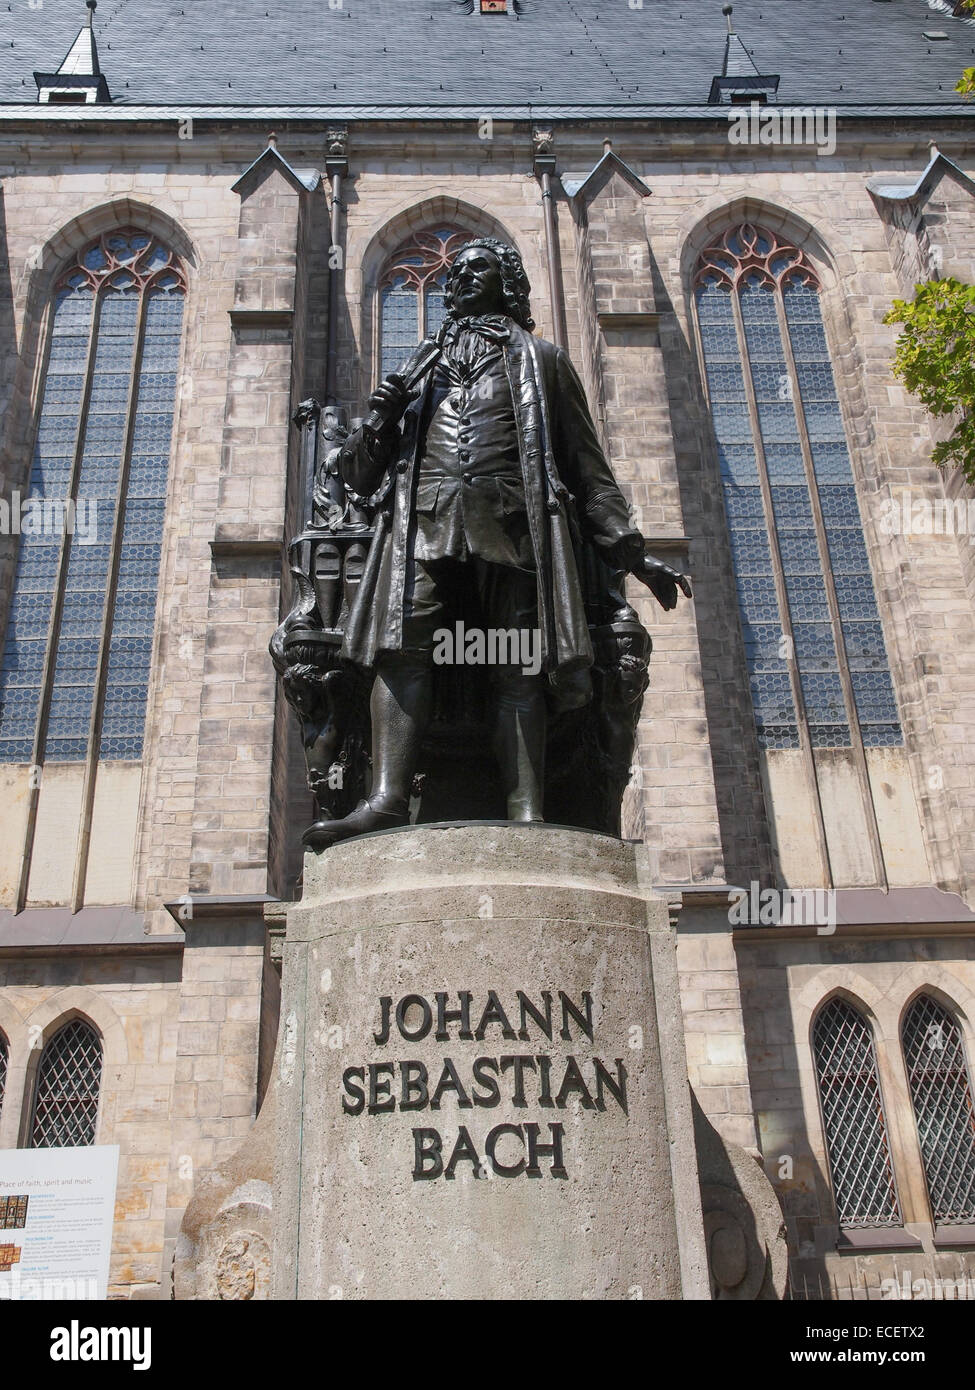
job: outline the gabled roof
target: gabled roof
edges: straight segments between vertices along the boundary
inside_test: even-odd
[[[467,107],[489,112],[523,103],[541,107],[707,106],[712,81],[728,58],[729,76],[749,58],[762,71],[782,75],[777,100],[783,104],[893,105],[901,103],[943,103],[971,110],[953,90],[962,70],[975,62],[975,25],[937,2],[937,27],[950,35],[946,41],[928,40],[933,0],[896,0],[888,5],[859,0],[812,6],[805,0],[736,0],[734,18],[738,35],[730,46],[719,0],[646,0],[640,9],[615,0],[521,0],[518,12],[487,14],[458,0],[345,0],[334,9],[324,0],[118,0],[101,8],[94,20],[101,60],[109,70],[116,103],[180,106]],[[32,70],[51,71],[77,39],[80,0],[46,0],[38,9],[19,3],[10,42],[0,47],[0,103],[33,99]]]
[[[891,183],[888,178],[878,177],[868,180],[867,188],[875,197],[894,202],[926,202],[943,177],[949,176],[970,193],[975,195],[975,181],[956,164],[932,145],[932,154],[928,165],[913,184]]]
[[[644,181],[611,149],[607,149],[603,156],[588,174],[564,174],[560,177],[563,188],[570,198],[580,196],[584,198],[595,191],[613,172],[619,173],[640,197],[650,196],[651,191]]]
[[[267,146],[235,182],[232,186],[232,191],[245,198],[257,182],[259,176],[266,168],[278,167],[292,185],[302,191],[313,191],[319,182],[321,175],[318,169],[297,170],[280,154],[272,137]]]

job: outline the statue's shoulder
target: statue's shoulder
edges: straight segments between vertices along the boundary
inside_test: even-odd
[[[543,362],[555,362],[562,350],[553,343],[526,330],[522,330],[527,338],[531,340]]]
[[[512,331],[520,336],[526,350],[531,350],[541,366],[543,375],[547,381],[554,381],[559,361],[564,355],[563,350],[551,342],[517,325],[513,325]]]

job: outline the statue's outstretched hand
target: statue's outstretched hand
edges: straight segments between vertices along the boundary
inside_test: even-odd
[[[645,553],[631,571],[635,578],[647,586],[664,609],[671,610],[676,607],[678,599],[678,590],[688,598],[693,597],[688,577],[661,561]]]

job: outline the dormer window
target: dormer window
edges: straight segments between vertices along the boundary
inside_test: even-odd
[[[507,13],[507,0],[480,0],[480,10],[482,14]]]
[[[769,74],[760,74],[749,51],[732,26],[733,7],[729,4],[722,8],[727,21],[726,45],[721,74],[714,77],[708,99],[709,105],[747,105],[753,102],[764,104],[774,101],[780,81],[779,75]]]
[[[45,91],[40,95],[39,100],[48,104],[87,104],[95,99],[95,92],[91,89],[86,90],[64,91]]]
[[[34,72],[39,103],[52,105],[108,103],[112,100],[106,78],[101,71],[93,28],[94,11],[97,7],[97,0],[86,0],[88,17],[56,73]]]

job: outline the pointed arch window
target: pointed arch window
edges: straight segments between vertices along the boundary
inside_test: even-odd
[[[380,378],[395,370],[423,337],[435,335],[442,324],[445,314],[444,294],[448,269],[461,246],[470,238],[470,234],[451,227],[442,227],[418,232],[391,256],[380,279]]]
[[[938,1225],[975,1222],[975,1125],[970,1078],[959,1024],[939,1002],[923,993],[912,1003],[903,1020],[902,1039],[907,1072],[933,1218]]]
[[[813,1044],[828,1157],[839,1226],[844,1227],[900,1226],[902,1221],[893,1173],[886,1123],[871,1028],[866,1019],[849,1002],[835,997],[820,1010],[814,1025]]]
[[[2,1113],[8,1067],[9,1049],[8,1041],[4,1033],[0,1029],[0,1113]]]
[[[91,1145],[95,1139],[102,1069],[102,1046],[96,1030],[85,1020],[77,1018],[64,1025],[46,1044],[38,1068],[29,1142],[29,1147],[65,1147]]]
[[[745,223],[724,232],[702,252],[695,278],[695,296],[711,411],[716,437],[759,744],[768,749],[890,746],[903,742],[833,371],[823,326],[818,276],[803,252],[765,228]]]
[[[185,292],[185,276],[175,253],[150,233],[131,228],[104,234],[89,245],[56,281],[44,386],[27,498],[21,503],[19,556],[0,674],[0,762],[41,764],[45,761],[141,758]]]

